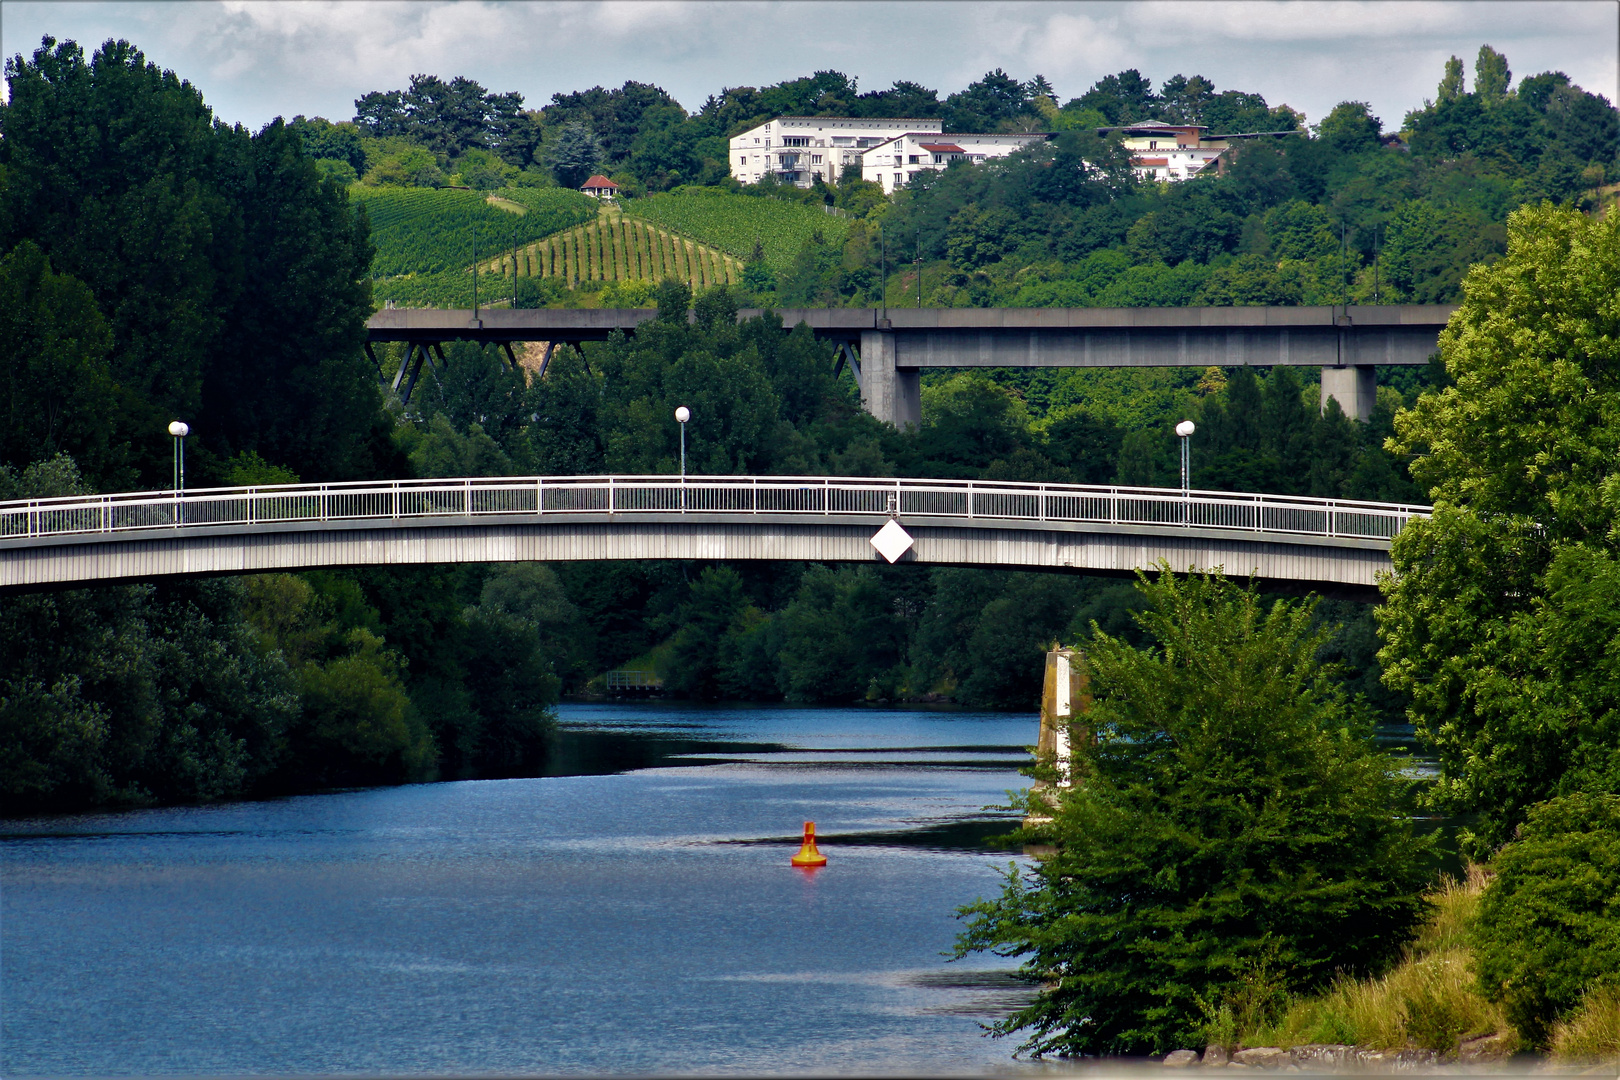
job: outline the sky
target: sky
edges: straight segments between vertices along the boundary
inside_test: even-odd
[[[403,88],[413,73],[472,77],[492,91],[520,91],[531,108],[548,103],[552,94],[633,80],[659,84],[691,111],[726,86],[764,85],[831,68],[855,77],[866,91],[906,78],[949,95],[998,66],[1023,81],[1043,73],[1066,102],[1104,75],[1135,67],[1158,85],[1174,74],[1202,74],[1218,88],[1261,92],[1271,105],[1286,103],[1316,122],[1341,100],[1367,101],[1389,131],[1436,90],[1447,56],[1462,56],[1469,71],[1482,42],[1507,55],[1515,77],[1556,69],[1612,101],[1620,97],[1620,3],[1615,0],[1235,0],[1228,2],[1077,0],[946,2],[939,0],[404,0],[205,0],[91,3],[0,1],[0,46],[7,57],[31,53],[45,34],[94,46],[120,36],[197,86],[220,118],[256,129],[280,114],[351,118],[354,99],[369,91]]]

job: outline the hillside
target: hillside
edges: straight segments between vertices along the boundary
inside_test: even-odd
[[[757,243],[762,246],[766,262],[774,270],[784,269],[818,230],[829,246],[842,246],[848,232],[848,221],[809,205],[772,198],[733,194],[717,190],[688,189],[629,201],[625,206],[625,212],[746,261],[750,257]]]

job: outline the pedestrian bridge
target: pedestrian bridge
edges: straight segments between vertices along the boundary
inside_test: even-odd
[[[765,476],[679,477],[665,476],[513,477],[335,483],[114,494],[0,502],[0,588],[11,590],[177,576],[289,571],[328,567],[479,562],[682,559],[913,563],[1125,574],[1166,561],[1177,571],[1223,568],[1228,575],[1371,597],[1380,573],[1390,570],[1389,541],[1410,519],[1428,514],[1428,507],[1224,492],[948,480]],[[873,541],[892,520],[903,532],[888,531],[893,547]]]

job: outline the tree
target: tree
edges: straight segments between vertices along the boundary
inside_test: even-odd
[[[0,261],[0,404],[0,463],[20,468],[69,448],[99,466],[106,451],[106,417],[114,406],[114,388],[107,362],[112,338],[88,288],[74,277],[53,273],[48,259],[36,244],[25,240]]]
[[[1437,90],[1438,100],[1444,103],[1454,101],[1465,92],[1463,60],[1456,56],[1452,56],[1446,62],[1444,74]]]
[[[1143,77],[1137,69],[1132,68],[1115,75],[1105,76],[1076,101],[1083,107],[1094,108],[1103,114],[1109,124],[1122,124],[1150,119],[1159,101],[1150,81]]]
[[[1492,101],[1504,97],[1507,93],[1511,79],[1507,58],[1493,49],[1487,44],[1482,44],[1476,59],[1475,70],[1474,93],[1483,100]]]
[[[1480,988],[1490,1000],[1503,1003],[1510,1022],[1529,1046],[1546,1049],[1554,1022],[1572,1012],[1592,985],[1620,978],[1620,796],[1575,792],[1530,809],[1513,840],[1492,859],[1493,877],[1483,893],[1472,935]]]
[[[579,188],[600,165],[604,156],[602,145],[590,129],[580,122],[572,122],[564,126],[545,149],[545,162],[551,169],[559,185],[570,188]]]
[[[1337,104],[1317,126],[1317,136],[1327,142],[1339,153],[1356,153],[1377,149],[1382,128],[1381,120],[1372,114],[1366,102],[1348,101]]]
[[[944,104],[946,130],[968,132],[988,132],[1000,130],[1003,123],[1029,114],[1029,88],[998,68],[969,85],[965,90],[948,96]]]
[[[1386,684],[1413,697],[1408,715],[1441,764],[1429,803],[1481,814],[1464,852],[1480,858],[1508,839],[1530,805],[1574,790],[1611,791],[1620,786],[1620,687],[1607,646],[1620,619],[1620,575],[1615,568],[1620,492],[1613,464],[1620,452],[1620,386],[1613,374],[1620,361],[1620,320],[1609,299],[1620,287],[1620,220],[1590,220],[1572,209],[1543,206],[1516,210],[1508,222],[1508,252],[1498,263],[1474,268],[1465,280],[1463,303],[1439,340],[1449,386],[1421,396],[1413,409],[1397,415],[1393,452],[1416,455],[1411,473],[1435,504],[1434,516],[1403,530],[1391,549],[1395,568],[1380,615]]]
[[[1031,1031],[1023,1047],[1038,1056],[1155,1053],[1202,1042],[1218,1012],[1256,1006],[1255,990],[1308,991],[1344,972],[1368,972],[1398,954],[1425,912],[1422,848],[1396,810],[1402,786],[1394,761],[1375,748],[1365,707],[1349,700],[1316,660],[1326,632],[1311,630],[1313,603],[1263,605],[1258,596],[1217,576],[1178,580],[1166,568],[1138,586],[1149,606],[1136,617],[1153,644],[1139,648],[1095,629],[1087,648],[1095,704],[1073,736],[1075,785],[1027,794],[1018,804],[1053,818],[1027,835],[1056,848],[1027,869],[1009,868],[1002,896],[962,908],[971,921],[956,946],[959,957],[978,950],[1027,957],[1021,973],[1043,987],[1032,1002],[992,1027],[997,1034]]]

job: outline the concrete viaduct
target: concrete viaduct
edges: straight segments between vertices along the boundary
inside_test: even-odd
[[[921,421],[920,374],[923,368],[999,367],[1321,366],[1322,401],[1335,397],[1348,416],[1365,420],[1373,406],[1377,365],[1424,365],[1437,348],[1438,336],[1455,307],[1447,305],[1385,305],[1381,306],[988,309],[778,309],[785,326],[806,322],[818,337],[838,344],[839,363],[851,361],[867,411],[904,429]],[[448,340],[470,340],[503,345],[514,364],[513,342],[547,341],[547,359],[555,345],[605,339],[615,331],[630,333],[657,314],[650,309],[384,309],[368,321],[368,342],[406,342],[406,351],[391,383],[407,398],[421,369]],[[758,309],[744,309],[738,318],[757,316]]]
[[[0,588],[9,591],[187,575],[291,571],[321,567],[475,562],[661,559],[895,562],[1125,574],[1166,561],[1177,571],[1223,568],[1230,575],[1372,600],[1380,574],[1390,569],[1389,541],[1410,519],[1426,515],[1428,507],[1220,492],[943,480],[804,477],[638,477],[479,478],[275,486],[84,496],[0,503]]]

